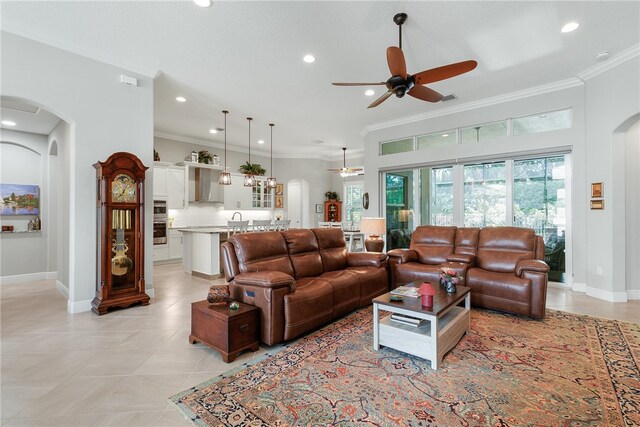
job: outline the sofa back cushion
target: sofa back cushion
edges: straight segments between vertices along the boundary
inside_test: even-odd
[[[525,259],[534,259],[535,255],[536,236],[533,229],[514,227],[489,227],[480,229],[479,240],[476,263],[482,269],[497,272],[515,272],[515,267],[518,261]]]
[[[283,235],[279,232],[260,232],[258,233],[246,233],[236,234],[230,237],[228,242],[232,244],[234,248],[238,263],[238,268],[241,273],[270,270],[281,271],[294,277],[294,271],[291,263],[287,246]]]
[[[479,238],[480,228],[472,227],[461,227],[456,229],[455,246],[455,253],[458,254],[472,255],[475,256],[477,252]]]
[[[446,257],[454,253],[455,238],[456,230],[456,226],[434,226],[427,225],[423,226],[418,226],[412,235],[410,249],[417,252],[420,264],[440,264],[447,261]]]
[[[323,265],[318,246],[315,234],[309,229],[290,229],[292,230],[283,231],[282,234],[285,240],[293,267],[296,279],[307,277],[314,277],[323,274]]]
[[[342,230],[338,228],[318,228],[310,230],[315,234],[320,252],[324,270],[325,272],[343,269],[347,267],[347,251],[346,244]]]

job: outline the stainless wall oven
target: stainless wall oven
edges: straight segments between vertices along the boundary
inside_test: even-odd
[[[167,200],[154,200],[153,227],[153,245],[167,244],[167,225],[168,221],[167,206]]]

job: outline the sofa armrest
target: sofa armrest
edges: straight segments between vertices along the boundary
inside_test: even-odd
[[[549,267],[544,261],[538,260],[533,260],[529,259],[527,260],[523,260],[519,261],[516,265],[515,273],[518,277],[522,277],[522,276],[525,271],[545,273],[549,272]]]
[[[417,252],[411,249],[393,249],[387,252],[388,257],[393,260],[397,263],[403,263],[410,262],[414,261],[414,262],[418,260],[418,256]]]
[[[234,283],[240,285],[246,285],[273,289],[287,287],[290,292],[294,292],[296,283],[294,278],[288,274],[278,271],[262,271],[256,272],[242,273],[234,277]]]
[[[366,266],[383,267],[386,265],[387,255],[383,253],[379,253],[369,252],[359,253],[349,252],[347,255],[347,262],[348,266]]]
[[[472,264],[474,263],[476,258],[474,255],[462,254],[452,254],[447,256],[447,258],[446,258],[448,262],[456,262],[461,263]]]

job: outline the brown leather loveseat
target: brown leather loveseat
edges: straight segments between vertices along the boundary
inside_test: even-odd
[[[463,285],[471,287],[471,304],[476,306],[539,318],[543,318],[545,313],[548,265],[544,262],[544,243],[541,236],[536,236],[533,229],[514,227],[460,228],[452,226],[418,226],[413,234],[409,249],[395,249],[388,252],[391,283],[392,288],[418,280],[429,281],[438,284],[441,267],[455,268],[465,278]]]
[[[261,339],[267,346],[290,340],[327,323],[358,308],[370,304],[373,298],[388,291],[388,286],[386,254],[376,253],[351,253],[347,251],[342,230],[335,228],[316,229],[293,229],[285,231],[237,234],[221,245],[221,256],[226,279],[229,284],[231,296],[236,300],[259,307],[261,312]]]

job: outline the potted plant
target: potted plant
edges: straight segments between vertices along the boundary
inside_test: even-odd
[[[244,174],[249,174],[253,175],[262,176],[266,173],[266,169],[265,169],[259,164],[255,163],[251,163],[247,160],[244,164],[241,165],[239,170]]]
[[[325,193],[325,198],[328,200],[332,200],[339,201],[339,197],[337,192],[333,191],[328,191],[326,192]]]
[[[198,161],[199,163],[210,164],[212,161],[212,155],[206,150],[200,150],[198,153]]]

